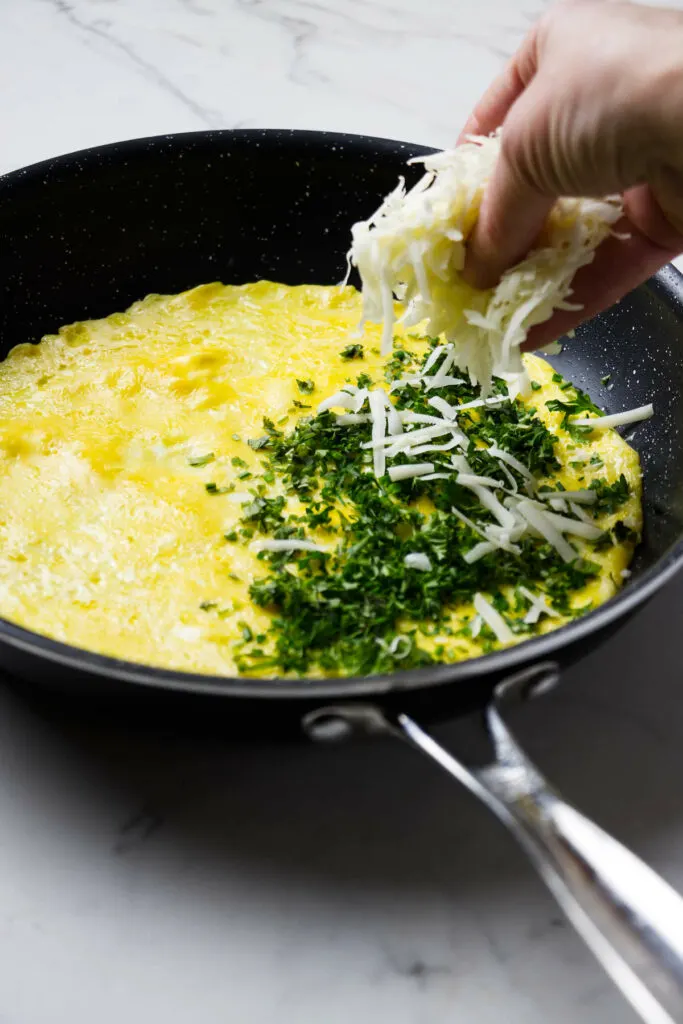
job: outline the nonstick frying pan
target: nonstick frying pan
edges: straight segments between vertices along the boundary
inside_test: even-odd
[[[276,731],[293,728],[319,741],[358,732],[398,735],[428,754],[479,796],[516,834],[573,921],[646,1020],[683,1021],[683,901],[640,862],[552,793],[512,739],[501,714],[510,705],[551,685],[563,666],[583,656],[671,577],[683,561],[683,452],[679,434],[683,421],[683,278],[671,267],[584,327],[555,361],[559,369],[611,412],[655,401],[656,417],[634,430],[632,442],[641,454],[645,477],[645,535],[626,588],[606,605],[556,632],[470,662],[348,680],[245,680],[163,671],[85,652],[0,620],[0,663],[8,672],[66,699],[69,695],[87,703],[168,706],[184,711],[199,705],[244,730]],[[32,341],[74,320],[108,315],[150,292],[175,292],[212,280],[237,283],[264,278],[290,283],[332,283],[343,277],[351,223],[368,216],[402,173],[411,182],[420,172],[405,161],[430,151],[390,140],[318,132],[228,131],[173,135],[116,144],[53,159],[0,177],[0,240],[1,245],[0,358],[16,343]],[[491,764],[471,771],[444,751],[415,723],[483,709],[492,744]]]

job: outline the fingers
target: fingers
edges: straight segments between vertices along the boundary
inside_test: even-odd
[[[521,47],[504,69],[489,87],[470,115],[457,140],[457,146],[465,141],[467,135],[488,135],[502,124],[508,111],[527,86],[535,72],[537,56],[536,51],[536,41],[537,31],[535,27],[525,39]]]
[[[484,195],[478,220],[469,243],[463,276],[468,283],[480,288],[489,288],[496,284],[504,271],[522,259],[533,246],[554,203],[554,198],[541,194],[523,179],[510,160],[506,150],[502,149],[493,174]]]
[[[470,115],[458,138],[456,145],[460,145],[468,135],[488,135],[501,125],[509,109],[525,88],[525,84],[520,75],[516,58],[513,58],[489,87]]]
[[[583,309],[578,312],[558,311],[549,321],[532,328],[523,349],[529,351],[542,346],[565,334],[583,321],[612,305],[683,251],[683,236],[669,236],[666,248],[654,242],[635,227],[629,219],[623,218],[615,228],[620,232],[630,232],[631,237],[627,239],[609,238],[598,248],[594,262],[579,271],[574,280],[571,301],[583,304]]]

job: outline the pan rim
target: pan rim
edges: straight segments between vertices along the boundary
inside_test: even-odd
[[[486,677],[496,678],[528,662],[546,660],[622,618],[649,599],[674,576],[683,564],[683,539],[665,555],[663,561],[655,564],[631,587],[626,588],[595,610],[552,632],[523,641],[514,647],[451,664],[441,664],[385,675],[343,677],[267,678],[220,676],[165,669],[99,654],[58,641],[0,618],[0,644],[40,658],[61,668],[80,671],[146,689],[259,700],[329,698],[343,698],[413,692]]]
[[[52,639],[0,617],[0,643],[64,669],[86,673],[149,690],[161,690],[256,700],[342,698],[417,691],[477,678],[495,677],[529,661],[545,659],[595,633],[637,608],[672,578],[683,563],[683,537],[652,566],[602,606],[554,631],[522,642],[514,647],[460,662],[401,671],[387,675],[334,678],[319,677],[294,679],[220,676],[165,669],[100,654]],[[354,147],[358,152],[371,151],[375,159],[385,150],[421,155],[435,151],[432,147],[381,137],[315,130],[265,129],[223,129],[178,133],[124,140],[60,155],[0,175],[0,199],[4,190],[94,160],[101,163],[103,158],[139,155],[165,144],[177,146],[225,138],[288,143],[338,142],[341,148]],[[650,279],[669,302],[683,300],[683,274],[670,264]]]
[[[435,147],[419,143],[412,143],[388,137],[314,129],[260,128],[237,128],[233,129],[212,129],[144,136],[116,141],[59,154],[0,174],[0,190],[40,175],[49,174],[94,160],[100,162],[109,155],[115,156],[143,154],[147,150],[166,145],[179,146],[230,138],[258,143],[262,141],[314,143],[318,142],[350,144],[357,148],[372,150],[374,156],[379,156],[378,150],[388,148],[396,152],[405,151],[412,156],[428,155],[437,151]]]

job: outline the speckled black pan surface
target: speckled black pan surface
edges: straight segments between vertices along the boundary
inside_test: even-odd
[[[0,178],[0,244],[1,248],[0,357],[18,342],[35,341],[67,322],[117,311],[150,292],[175,292],[212,279],[236,284],[265,277],[289,283],[330,283],[342,279],[351,223],[369,214],[402,173],[412,180],[420,171],[404,166],[407,158],[427,151],[400,142],[323,133],[275,131],[226,131],[176,135],[117,144],[51,160]],[[416,712],[456,713],[484,701],[496,679],[523,663],[549,657],[563,662],[578,657],[661,585],[683,561],[683,289],[680,275],[670,268],[582,330],[556,361],[559,368],[611,411],[655,400],[656,417],[634,431],[632,442],[641,454],[645,471],[646,535],[631,580],[621,595],[589,616],[551,635],[476,661],[368,679],[282,682],[223,679],[158,671],[86,653],[48,640],[0,620],[0,666],[43,685],[95,697],[158,699],[162,690],[170,701],[187,703],[188,695],[232,697],[221,705],[231,714],[255,712],[261,717],[266,704],[279,716],[324,700],[375,694]],[[609,372],[610,390],[599,382]]]

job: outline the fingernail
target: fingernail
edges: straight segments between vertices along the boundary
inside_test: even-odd
[[[462,145],[466,140],[468,136],[479,134],[478,127],[478,122],[475,116],[472,114],[465,124],[458,137],[456,142],[456,146]]]
[[[492,267],[489,262],[481,256],[474,245],[468,245],[466,251],[465,263],[462,273],[463,280],[471,286],[480,289],[488,289],[497,284],[500,276],[496,268]]]

